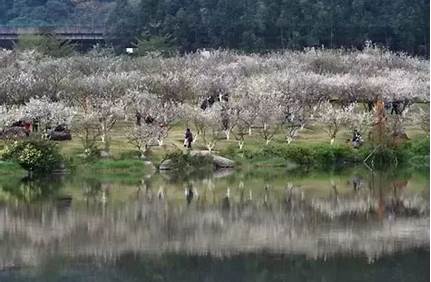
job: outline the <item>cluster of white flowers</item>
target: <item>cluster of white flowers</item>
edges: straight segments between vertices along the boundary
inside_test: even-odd
[[[8,110],[15,106],[19,108],[14,119],[36,119],[43,123],[53,125],[60,123],[76,126],[78,132],[94,132],[94,138],[100,138],[108,151],[111,130],[118,120],[128,119],[138,114],[150,117],[155,121],[133,129],[145,142],[155,140],[161,145],[173,124],[182,118],[195,126],[195,137],[207,140],[207,146],[212,147],[222,131],[228,140],[232,134],[242,149],[246,136],[255,127],[267,144],[282,130],[288,143],[292,142],[301,130],[311,122],[324,124],[332,143],[341,127],[355,128],[362,131],[371,124],[369,112],[360,111],[362,105],[368,105],[380,100],[387,104],[396,103],[404,118],[396,118],[397,123],[402,123],[410,105],[419,102],[429,103],[429,64],[424,60],[394,53],[369,45],[362,51],[311,49],[301,52],[288,51],[264,55],[245,55],[230,51],[203,51],[171,58],[154,57],[128,58],[108,56],[104,54],[89,54],[57,59],[44,57],[34,51],[15,54],[0,49],[0,106],[8,111],[2,113],[2,123],[7,122],[13,111]],[[426,121],[423,114],[410,115],[426,127]],[[199,107],[203,101],[209,101],[203,109]],[[148,140],[150,132],[154,136]]]

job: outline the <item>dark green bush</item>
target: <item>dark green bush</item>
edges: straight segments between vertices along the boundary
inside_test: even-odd
[[[315,145],[305,144],[273,144],[256,149],[247,149],[240,151],[233,146],[229,147],[223,152],[225,156],[236,159],[239,162],[247,162],[257,164],[263,162],[268,164],[273,163],[281,164],[280,160],[289,160],[303,167],[316,167],[325,168],[348,164],[361,163],[369,156],[367,163],[377,168],[381,168],[403,164],[411,164],[413,161],[416,166],[422,164],[428,166],[429,154],[429,138],[410,141],[398,147],[379,147],[376,149],[370,145],[365,145],[358,149],[353,148],[347,145],[341,145],[319,144]]]
[[[396,149],[396,156],[399,162],[404,164],[411,165],[418,168],[423,167],[429,167],[429,157],[430,153],[429,150],[430,138],[425,138],[423,139],[418,139],[407,142]]]
[[[393,148],[383,147],[379,147],[370,158],[370,160],[375,168],[384,168],[390,166],[397,165],[400,160],[397,156],[397,152]]]
[[[311,147],[313,151],[313,164],[316,166],[330,166],[356,162],[359,160],[358,155],[358,150],[354,149],[351,147],[344,145],[332,145],[322,144],[320,145],[316,145]]]
[[[416,156],[429,156],[430,153],[429,148],[430,144],[430,140],[429,138],[426,138],[422,139],[417,139],[406,143],[406,146],[411,153]]]
[[[212,168],[213,162],[210,156],[196,155],[192,155],[189,153],[184,154],[182,151],[175,151],[165,155],[164,159],[168,159],[171,160],[172,167],[176,168],[178,170],[195,170]]]
[[[26,140],[11,144],[4,149],[2,156],[3,160],[10,160],[17,163],[26,170],[32,173],[43,174],[51,172],[62,163],[62,157],[56,144],[50,141],[36,140]]]
[[[269,160],[278,160],[278,164],[280,159],[291,161],[301,166],[308,167],[318,166],[322,167],[331,166],[348,162],[356,162],[358,159],[358,150],[348,147],[349,146],[322,144],[318,145],[274,144],[273,145],[263,146],[262,148],[255,150],[244,150],[243,152],[235,154],[233,147],[229,148],[225,151],[225,155],[231,157],[238,159],[239,155],[243,159],[252,161],[253,162],[260,162],[264,161],[269,162]]]

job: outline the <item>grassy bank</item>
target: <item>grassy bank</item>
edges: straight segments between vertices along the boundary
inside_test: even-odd
[[[379,167],[387,167],[401,165],[408,165],[420,168],[425,167],[429,167],[429,138],[423,138],[410,141],[396,148],[376,148],[369,146],[364,146],[358,149],[342,144],[331,145],[327,144],[281,144],[263,145],[259,147],[253,147],[240,150],[234,146],[230,146],[223,151],[223,155],[233,159],[239,164],[245,166],[250,165],[259,167],[278,166],[298,166],[307,168],[324,169],[336,167],[353,165],[364,162],[367,158],[367,164]]]
[[[226,140],[221,135],[214,150],[216,154],[235,160],[239,166],[260,167],[281,167],[298,166],[303,168],[324,169],[340,166],[350,166],[362,162],[373,150],[372,146],[367,146],[367,140],[362,148],[354,149],[346,143],[346,138],[350,138],[350,132],[345,130],[341,131],[336,140],[334,145],[330,145],[328,138],[319,128],[311,127],[303,130],[293,143],[287,144],[282,134],[276,135],[270,145],[266,145],[256,130],[246,137],[244,150],[239,150],[235,139]],[[84,160],[82,156],[82,145],[78,137],[74,136],[71,141],[58,142],[62,155],[68,160],[67,165],[71,169],[102,178],[112,178],[127,181],[130,176],[134,179],[141,176],[151,169],[138,158],[139,154],[133,146],[126,139],[126,128],[131,125],[120,121],[112,131],[111,154],[110,159],[102,159],[90,161]],[[379,163],[397,165],[405,164],[419,168],[429,166],[429,137],[425,137],[417,126],[410,126],[407,130],[408,136],[412,139],[395,149],[381,150],[374,155]],[[152,146],[146,158],[157,167],[163,159],[174,156],[186,151],[183,146],[183,129],[188,126],[179,122],[170,132],[162,147]],[[8,162],[2,162],[0,166],[0,175],[15,173],[26,174],[19,166]],[[195,160],[184,157],[177,159],[179,166],[187,168],[195,166],[202,166],[199,160]],[[193,150],[206,150],[205,146],[199,141],[193,145]]]

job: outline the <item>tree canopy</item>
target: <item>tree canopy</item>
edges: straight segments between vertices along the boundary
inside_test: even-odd
[[[396,51],[403,51],[416,55],[428,56],[429,48],[429,0],[386,0],[382,1],[362,0],[221,0],[172,0],[168,1],[150,0],[20,0],[13,1],[0,0],[0,25],[17,26],[105,26],[108,39],[119,47],[130,46],[137,43],[137,38],[144,37],[168,38],[180,52],[188,52],[203,48],[223,48],[257,52],[278,49],[301,49],[305,47],[350,48],[360,48],[367,39]]]

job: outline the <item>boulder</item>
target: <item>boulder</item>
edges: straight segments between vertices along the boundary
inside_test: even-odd
[[[233,174],[235,171],[235,169],[229,168],[220,168],[222,169],[218,169],[213,173],[213,177],[216,178],[221,178],[226,177]]]
[[[208,151],[192,151],[191,154],[195,156],[197,155],[204,156],[209,156],[212,158],[214,167],[217,169],[232,168],[235,166],[235,162],[227,158],[216,155],[211,154],[210,155]],[[175,169],[175,167],[173,167],[172,160],[168,159],[162,162],[159,167],[160,170],[168,170]]]
[[[207,151],[192,151],[191,154],[194,155],[210,156],[212,157],[214,166],[218,169],[221,168],[232,168],[235,166],[235,162],[227,158],[213,154],[211,154]]]
[[[149,168],[154,171],[155,169],[156,171],[156,168],[152,162],[150,161],[144,161],[144,164]]]
[[[216,155],[212,155],[213,161],[214,164],[216,168],[233,168],[235,164],[235,162],[231,160],[224,157],[223,157]]]
[[[160,165],[159,168],[161,170],[168,170],[175,169],[172,166],[172,161],[169,159],[164,160]]]
[[[103,158],[110,158],[111,156],[111,154],[109,152],[102,150],[100,152],[100,157]]]

